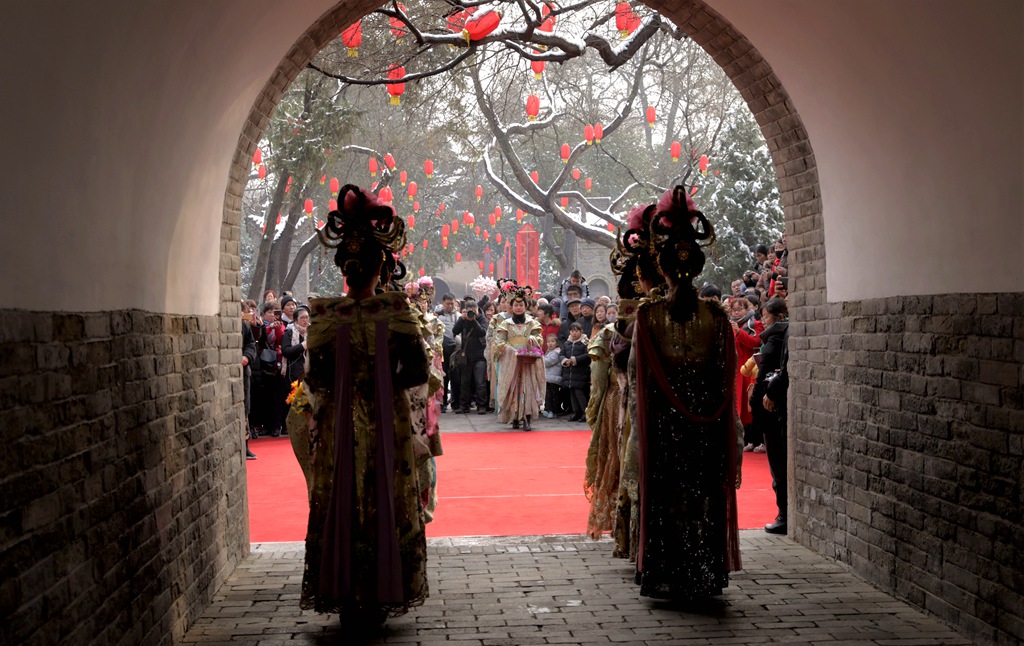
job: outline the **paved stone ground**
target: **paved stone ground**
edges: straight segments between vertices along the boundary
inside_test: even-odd
[[[578,536],[430,539],[430,599],[407,615],[389,620],[383,632],[368,643],[406,645],[452,643],[467,646],[557,644],[757,644],[780,642],[807,644],[865,644],[912,646],[934,644],[971,644],[952,629],[883,593],[839,566],[784,538],[753,531],[741,532],[744,571],[734,574],[730,587],[718,599],[698,605],[675,606],[641,598],[632,580],[632,565],[612,557],[610,541],[592,542]],[[356,644],[334,616],[298,609],[304,550],[301,543],[254,544],[252,555],[242,562],[183,641],[190,644]]]

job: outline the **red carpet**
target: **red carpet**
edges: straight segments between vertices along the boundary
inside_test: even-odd
[[[591,431],[559,431],[555,432],[450,434],[443,438],[445,455],[437,458],[439,502],[434,521],[427,526],[427,537],[575,534],[584,533],[589,506],[582,492],[585,458]],[[260,457],[246,462],[250,518],[250,541],[255,542],[304,541],[308,511],[304,481],[287,437],[250,441],[250,448]],[[739,493],[739,525],[741,529],[759,528],[774,519],[776,511],[767,462],[765,454],[744,453],[742,486]]]

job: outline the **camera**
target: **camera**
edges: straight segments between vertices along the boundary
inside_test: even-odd
[[[466,317],[469,319],[474,319],[477,313],[475,309],[468,309],[466,312]]]

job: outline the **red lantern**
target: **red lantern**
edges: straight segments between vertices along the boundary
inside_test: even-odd
[[[482,199],[483,191],[483,189],[481,185],[477,185],[475,189],[475,192],[476,200],[479,201]]]
[[[414,251],[414,247],[415,245],[413,243],[409,243],[407,246],[406,250],[408,253],[412,253]]]
[[[395,38],[399,40],[407,33],[405,25],[399,18],[394,17],[390,17],[389,20],[391,27],[391,31]],[[404,15],[405,11],[405,6],[398,2],[397,7]]]
[[[442,235],[443,237],[447,237],[450,235],[451,229],[449,225],[448,224],[444,224],[441,229]]]
[[[320,185],[324,185],[326,181],[326,174],[323,174],[319,181]]]
[[[342,39],[347,48],[347,57],[358,57],[358,48],[361,44],[362,38],[361,21],[358,21],[354,24],[342,31]]]
[[[479,270],[482,272],[484,268],[484,262],[483,260],[479,260],[478,263]]]
[[[491,253],[491,249],[490,249],[489,245],[485,245],[484,249],[484,253],[487,254]]]
[[[422,244],[423,249],[427,249],[428,247],[428,242],[430,242],[426,239],[423,239]]]
[[[278,212],[276,219],[275,225],[280,225],[282,220],[282,215],[279,213]]]
[[[595,135],[594,127],[588,123],[584,128],[584,137],[588,145],[592,145]]]
[[[405,90],[405,82],[400,82],[405,76],[405,70],[403,66],[392,64],[387,74],[388,79],[394,82],[387,84],[387,90],[391,97],[390,102],[391,105],[400,105],[400,98]],[[393,170],[393,165],[388,166]]]
[[[478,238],[479,237],[481,233],[481,229],[479,225],[475,226],[475,234]]]
[[[335,177],[331,178],[329,186],[331,193],[337,194],[340,190],[340,184],[339,179]]]
[[[481,233],[483,233],[483,237],[485,241],[489,240],[489,231],[485,230]]]
[[[427,178],[432,178],[434,171],[434,164],[431,159],[427,159],[424,163],[424,168],[425,174]]]
[[[496,225],[496,217],[494,213],[491,213],[488,219],[489,223],[492,227]]]
[[[568,207],[569,202],[569,198],[567,197],[562,197],[561,200],[561,205],[563,209]]]
[[[414,215],[409,215],[407,219],[407,224],[409,229],[414,229],[416,220]]]
[[[329,211],[337,211],[338,209],[337,200],[332,198],[329,201],[328,205]]]
[[[451,224],[451,228],[452,234],[458,234],[459,224],[457,220],[452,220]]]
[[[572,176],[575,181],[579,180],[581,176],[581,172],[578,168],[574,168],[572,172]]]
[[[385,163],[388,168],[393,171],[396,167],[396,163],[394,158],[389,152],[385,156]]]
[[[568,144],[563,144],[561,148],[561,156],[564,163],[568,163],[569,158],[571,153],[571,150]]]
[[[531,68],[534,74],[534,78],[538,80],[542,79],[546,63],[547,62],[539,60],[531,61]]]
[[[490,263],[488,267],[488,272],[492,274],[494,273],[494,263]]]
[[[521,209],[517,209],[516,213],[516,217],[517,223],[521,223],[521,222],[525,216],[525,212]]]
[[[321,229],[325,226],[325,222],[322,220],[318,220],[316,226],[317,229]]]
[[[494,212],[495,218],[500,221],[500,220],[502,216],[503,212],[500,206],[496,206]]]
[[[462,261],[462,254],[459,252],[457,252],[455,258],[457,263]]]
[[[390,187],[386,186],[379,191],[379,198],[384,202],[390,204],[393,200],[393,192]]]
[[[425,269],[421,267],[418,272],[420,277],[426,276],[425,275]]]
[[[551,7],[549,4],[545,4],[542,8],[542,15],[547,17],[538,28],[539,31],[552,33],[556,23],[556,16],[551,15]]]
[[[538,171],[533,171],[529,174],[532,180],[535,184],[539,184],[539,175]]]
[[[616,28],[619,32],[621,38],[626,38],[629,34],[629,19],[632,14],[632,10],[628,2],[620,2],[616,5],[615,12],[615,18]]]
[[[304,201],[304,209],[307,215],[311,215],[314,207],[313,200],[308,198]]]
[[[414,201],[413,204],[413,209],[414,213],[418,213],[420,209],[420,205],[419,201]]]
[[[610,232],[614,232],[615,228],[615,226],[612,222],[608,222],[606,226],[608,231]]]
[[[262,162],[262,151],[258,146],[253,155],[253,164],[259,166]]]
[[[448,237],[443,236],[441,240],[442,244],[442,248],[447,249],[449,244]]]
[[[368,168],[370,173],[372,177],[375,177],[378,170],[378,160],[374,157],[370,157],[368,161]]]
[[[601,143],[603,136],[603,126],[600,122],[594,125],[595,131],[595,139],[596,143]]]
[[[502,235],[499,231],[499,233],[496,233],[495,238],[496,243],[500,245],[502,240]]]
[[[527,97],[526,104],[526,112],[529,121],[535,121],[539,113],[539,97],[532,94]]]
[[[401,185],[404,186],[407,184],[407,172],[403,170],[404,171],[401,171],[399,176]]]
[[[585,179],[585,187],[588,192],[590,192],[592,188],[593,184],[592,179],[588,177],[588,178]]]
[[[698,187],[697,186],[693,186],[691,189],[690,194],[692,197],[698,191]]]
[[[265,179],[267,175],[267,169],[265,164],[260,164],[257,173],[260,180]]]
[[[418,186],[416,182],[410,182],[407,189],[409,200],[413,201],[418,191]],[[402,174],[404,175],[405,173],[403,170]]]
[[[656,111],[653,106],[649,106],[646,111],[646,118],[649,124],[652,128],[656,120]]]
[[[707,155],[701,155],[699,159],[699,169],[701,173],[706,175],[709,161]]]
[[[497,28],[501,20],[501,14],[492,10],[485,13],[479,17],[472,20],[467,21],[462,32],[463,37],[466,41],[467,45],[472,41],[483,39]]]
[[[290,190],[292,183],[292,176],[289,176],[289,177],[286,183],[285,192],[290,192]]]
[[[438,208],[438,212],[444,212],[446,209],[446,205],[443,201],[442,203],[440,203]]]
[[[681,144],[677,141],[673,141],[670,147],[670,152],[673,162],[678,162],[679,158],[681,155]]]
[[[471,212],[467,211],[464,214],[464,224],[471,226],[475,224],[475,216]]]

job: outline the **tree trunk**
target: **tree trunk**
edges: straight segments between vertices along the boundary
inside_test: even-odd
[[[252,281],[247,298],[262,303],[262,294],[264,290],[265,280],[271,251],[274,241],[276,215],[271,215],[279,213],[284,202],[285,190],[290,173],[287,169],[283,169],[278,175],[278,182],[270,203],[264,215],[264,231],[256,255],[256,261]]]
[[[282,290],[293,290],[294,284],[298,277],[304,262],[309,255],[314,251],[319,243],[318,237],[314,234],[301,245],[292,263],[291,269],[289,270],[282,283]]]
[[[298,197],[291,202],[287,215],[287,220],[279,238],[274,242],[269,258],[265,289],[272,289],[279,294],[284,288],[282,284],[287,270],[296,225],[302,216],[302,199]],[[296,192],[296,196],[301,196],[303,192]]]

